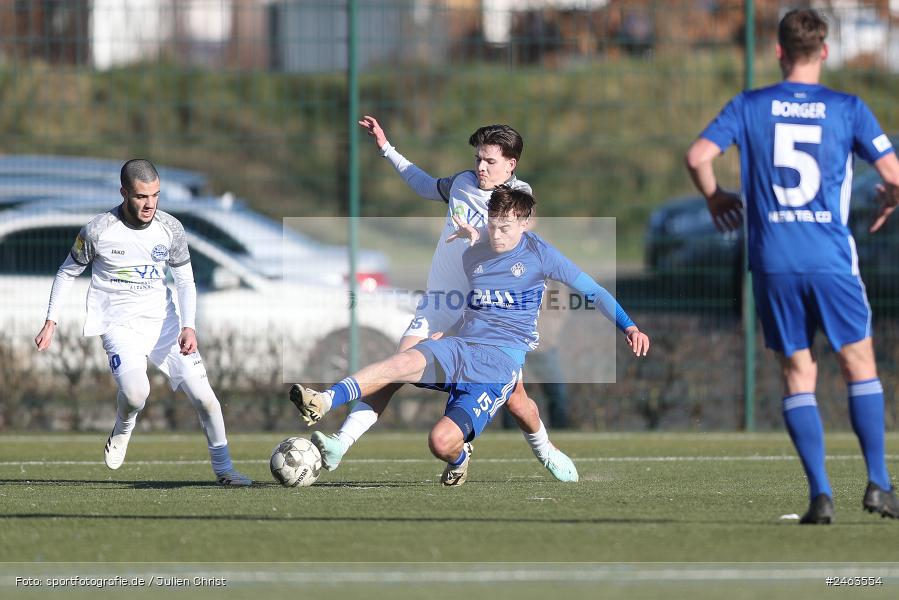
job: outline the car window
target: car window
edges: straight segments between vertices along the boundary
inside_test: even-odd
[[[212,289],[212,274],[217,264],[204,254],[198,251],[194,248],[190,246],[191,265],[196,286],[200,291]]]
[[[71,249],[80,230],[80,226],[47,226],[16,231],[0,239],[0,273],[22,275],[54,275]]]
[[[231,235],[209,220],[203,218],[191,213],[172,210],[167,210],[179,220],[186,229],[194,232],[224,249],[230,252],[246,255],[248,251],[246,247]]]

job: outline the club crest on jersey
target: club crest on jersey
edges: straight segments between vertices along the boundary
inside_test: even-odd
[[[484,273],[484,271],[483,266],[479,264],[473,272],[474,275],[479,275]]]
[[[164,245],[160,244],[152,248],[151,255],[154,261],[161,261],[167,259],[169,254],[168,248]]]
[[[512,274],[519,279],[523,275],[525,271],[525,267],[522,262],[518,262],[512,266],[511,269]]]

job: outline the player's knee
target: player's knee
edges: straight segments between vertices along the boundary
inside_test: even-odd
[[[150,392],[150,387],[149,380],[145,377],[130,377],[119,380],[119,395],[129,409],[139,411],[143,409]]]
[[[459,453],[463,442],[461,438],[461,432],[453,432],[446,428],[442,428],[438,426],[432,429],[429,435],[428,441],[430,450],[435,457],[445,461],[455,460]]]

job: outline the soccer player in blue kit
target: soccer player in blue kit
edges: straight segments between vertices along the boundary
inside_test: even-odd
[[[822,62],[827,56],[827,23],[812,9],[788,11],[779,24],[776,51],[785,80],[778,84],[741,93],[729,102],[687,151],[686,164],[692,180],[706,199],[715,224],[723,232],[741,227],[743,206],[739,195],[720,189],[711,163],[733,143],[740,147],[742,192],[745,202],[749,263],[753,276],[753,290],[767,346],[779,355],[785,391],[782,406],[786,426],[808,478],[811,503],[800,524],[829,524],[834,518],[833,492],[826,473],[824,435],[815,397],[817,366],[811,348],[816,329],[821,326],[836,354],[848,389],[850,419],[866,461],[868,485],[863,497],[863,509],[894,518],[899,517],[899,506],[886,464],[883,388],[877,374],[871,334],[871,312],[860,276],[854,240],[847,225],[854,153],[873,165],[885,183],[877,187],[881,209],[869,230],[877,231],[899,203],[899,165],[892,145],[867,106],[857,97],[819,85]]]
[[[479,434],[508,399],[520,379],[526,353],[537,347],[536,324],[547,278],[559,281],[582,293],[625,334],[627,342],[637,356],[645,356],[649,348],[649,338],[639,330],[627,314],[609,293],[553,247],[535,234],[526,231],[536,201],[527,191],[501,186],[492,193],[488,204],[487,241],[477,243],[480,232],[457,216],[458,236],[470,238],[473,244],[462,255],[463,268],[471,286],[459,330],[452,336],[427,339],[405,351],[366,367],[323,392],[318,392],[297,384],[291,389],[291,397],[306,424],[313,425],[333,408],[374,393],[396,381],[448,392],[449,398],[444,415],[429,433],[429,447],[436,457],[448,463],[441,480],[445,486],[461,485],[467,473],[466,465],[471,452],[470,442]]]

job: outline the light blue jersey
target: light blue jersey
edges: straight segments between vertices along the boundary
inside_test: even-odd
[[[852,178],[853,152],[870,163],[892,152],[893,147],[869,109],[858,97],[829,89],[821,85],[783,82],[775,85],[742,93],[731,100],[701,135],[725,151],[732,143],[740,147],[742,192],[746,207],[750,269],[760,273],[819,273],[858,274],[855,242],[847,225]]]

